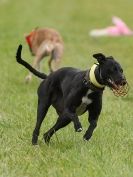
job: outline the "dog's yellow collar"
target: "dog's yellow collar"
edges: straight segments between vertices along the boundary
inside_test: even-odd
[[[106,86],[101,84],[96,80],[95,74],[95,70],[97,66],[99,63],[98,63],[96,64],[95,64],[91,67],[89,75],[91,83],[95,85],[95,86],[99,88],[103,88]]]

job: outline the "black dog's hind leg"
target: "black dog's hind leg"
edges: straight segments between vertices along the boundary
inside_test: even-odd
[[[45,105],[44,100],[42,100],[40,101],[39,99],[38,103],[37,116],[37,120],[35,128],[33,132],[32,140],[32,144],[35,145],[37,144],[39,133],[40,128],[43,121],[47,113],[48,109],[50,105],[51,104],[46,104]]]
[[[59,129],[64,127],[70,123],[71,121],[71,119],[67,117],[60,116],[57,120],[57,121],[53,127],[48,131],[44,134],[44,139],[46,143],[49,143],[50,139],[55,132],[59,130]]]
[[[92,105],[90,110],[89,111],[89,115],[88,120],[90,124],[83,138],[85,139],[83,140],[89,140],[90,139],[92,135],[94,130],[97,126],[98,117],[99,117],[101,110],[101,104],[99,104],[99,107],[97,104],[97,108],[96,110],[95,105]]]

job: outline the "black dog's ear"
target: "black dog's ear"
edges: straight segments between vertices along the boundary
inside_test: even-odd
[[[106,60],[105,54],[104,56],[102,53],[96,53],[98,54],[94,54],[93,57],[97,59],[98,63],[101,64],[105,62]]]

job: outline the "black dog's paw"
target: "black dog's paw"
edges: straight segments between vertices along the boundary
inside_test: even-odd
[[[50,137],[48,133],[45,133],[43,136],[44,140],[46,144],[49,144],[50,140]]]
[[[37,135],[33,135],[32,140],[32,145],[37,145],[38,137]]]
[[[81,126],[80,128],[77,129],[76,132],[81,132],[83,130]]]
[[[92,135],[89,134],[85,134],[83,137],[84,142],[85,141],[89,141],[89,139],[90,139]]]
[[[90,140],[85,137],[83,137],[84,142],[85,141],[89,141]]]
[[[77,132],[81,132],[83,129],[81,123],[79,122],[78,124],[74,125],[75,131]]]

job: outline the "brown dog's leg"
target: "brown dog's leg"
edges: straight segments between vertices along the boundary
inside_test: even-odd
[[[52,58],[50,58],[48,62],[48,64],[50,72],[53,72],[51,65],[52,61]]]
[[[52,70],[52,72],[58,70],[61,62],[61,60],[63,53],[64,47],[63,49],[63,44],[58,43],[56,44],[55,45],[55,46],[52,52],[51,57],[48,64],[49,64],[49,68],[51,72]]]
[[[51,59],[51,57],[48,63],[50,72],[53,72],[59,69],[59,68],[61,61],[60,59]]]
[[[40,63],[42,59],[46,56],[51,54],[53,49],[53,46],[49,43],[46,41],[42,43],[36,52],[35,57],[33,62],[32,67],[38,70],[40,70]],[[31,81],[32,79],[32,73],[30,73],[26,76],[25,80],[27,83]]]
[[[42,60],[42,56],[39,56],[39,55],[35,57],[33,62],[32,67],[40,71],[40,61]],[[32,79],[32,73],[31,72],[26,76],[25,81],[27,83],[29,83]]]

